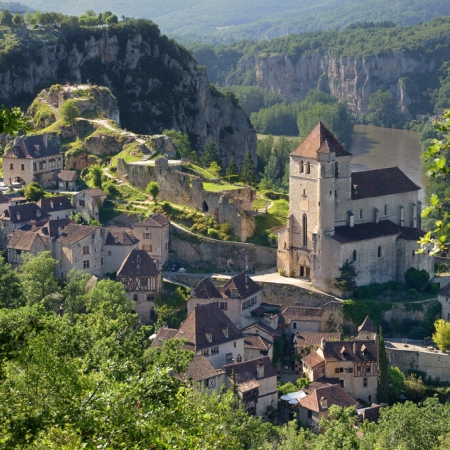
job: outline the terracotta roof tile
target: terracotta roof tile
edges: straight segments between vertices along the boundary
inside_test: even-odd
[[[129,246],[134,245],[140,241],[135,237],[131,228],[114,226],[110,226],[106,228],[107,230],[107,234],[105,242],[105,245],[114,245]]]
[[[18,139],[18,141],[14,144],[12,148],[5,153],[4,157],[22,159],[33,159],[56,155],[62,153],[54,146],[49,139],[46,147],[43,135],[35,135],[33,136],[26,136]]]
[[[377,331],[377,329],[373,322],[368,315],[367,315],[365,319],[362,324],[358,327],[358,332],[362,331],[376,333]]]
[[[163,344],[163,343],[166,339],[170,339],[174,337],[178,330],[166,327],[161,327],[157,333],[156,337],[153,340],[150,346],[152,347],[156,347],[161,348]]]
[[[358,402],[351,397],[338,385],[327,385],[313,390],[310,394],[303,398],[299,399],[299,404],[303,407],[309,410],[320,413],[326,411],[332,405],[343,407],[357,406]],[[327,408],[323,408],[321,404],[321,399],[326,399]]]
[[[377,223],[371,222],[354,225],[353,227],[347,226],[336,227],[334,235],[332,238],[338,242],[343,243],[347,243],[373,239],[380,237],[399,235],[402,233],[402,229],[389,220],[384,220]]]
[[[202,355],[196,355],[190,362],[188,367],[186,371],[182,373],[176,375],[177,378],[184,380],[190,380],[199,382],[217,376],[217,371],[207,359],[207,358]]]
[[[272,344],[266,339],[260,336],[254,335],[247,335],[244,339],[244,348],[250,349],[261,350],[266,351],[264,350],[269,350],[272,346]]]
[[[224,369],[227,376],[231,379],[234,372],[238,388],[242,393],[260,386],[257,379],[263,379],[276,377],[277,373],[268,356],[254,359],[239,363],[229,364],[222,367]],[[264,375],[262,378],[258,378],[257,372],[257,368],[262,362],[264,369]]]
[[[343,147],[328,129],[324,126],[322,122],[319,122],[315,128],[311,132],[294,152],[291,153],[292,156],[298,156],[313,159],[317,159],[317,153],[335,153],[337,158],[338,157],[351,155]]]
[[[303,362],[309,367],[312,369],[318,367],[320,363],[324,365],[324,360],[318,353],[314,352],[302,358],[302,362]]]
[[[106,198],[107,194],[104,191],[99,188],[95,188],[93,189],[89,189],[81,191],[89,195],[94,198],[96,197],[105,196]]]
[[[362,362],[377,361],[377,351],[376,342],[373,340],[360,340],[356,341],[340,341],[326,342],[323,351],[325,361],[345,361]]]
[[[279,337],[283,334],[282,330],[278,328],[274,330],[269,326],[263,322],[259,321],[257,322],[252,324],[248,326],[241,330],[244,334],[249,332],[255,328],[263,331],[270,335],[274,338],[278,338]],[[254,334],[254,332],[251,333]]]
[[[51,237],[54,237],[58,235],[58,231],[61,227],[63,228],[70,224],[74,224],[76,223],[69,218],[61,218],[63,219],[47,220],[48,221],[38,223],[36,226],[31,228],[31,231],[39,232],[39,234]]]
[[[244,336],[233,323],[219,307],[216,303],[210,303],[208,304],[196,306],[179,328],[174,338],[187,339],[186,347],[196,352],[203,349],[244,338]],[[208,340],[207,336],[212,335],[211,341]]]
[[[319,333],[321,332],[309,332],[297,331],[294,338],[295,340],[295,346],[301,347],[320,346],[321,341],[323,337],[326,341],[340,340],[340,332]]]
[[[132,276],[137,277],[135,276],[155,277],[159,276],[160,272],[157,268],[154,261],[148,254],[145,250],[132,249],[126,257],[123,262],[116,275],[119,280],[122,277]]]
[[[75,223],[71,223],[63,228],[62,232],[56,239],[57,242],[61,244],[72,245],[90,235],[99,227],[95,226],[91,226],[81,225]]]
[[[53,173],[52,177],[52,180],[55,181],[71,182],[75,181],[79,178],[78,175],[76,171],[68,170],[57,170]]]
[[[419,190],[421,188],[414,183],[397,167],[378,169],[351,173],[352,192],[351,194],[352,200],[362,199],[408,192]]]
[[[30,231],[16,230],[10,234],[10,238],[8,243],[7,248],[12,249],[26,251],[30,251],[36,239],[41,239],[37,233]]]
[[[166,216],[162,214],[152,214],[150,217],[142,221],[133,224],[133,227],[162,227],[167,225],[170,223],[170,219]]]
[[[292,320],[303,321],[321,321],[323,311],[322,308],[290,306],[281,312],[280,317],[280,323],[290,324]]]

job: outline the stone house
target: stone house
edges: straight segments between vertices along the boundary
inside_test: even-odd
[[[217,288],[208,277],[203,279],[192,292],[190,297],[187,302],[188,313],[194,309],[197,305],[201,305],[213,303],[217,303],[219,307],[239,329],[258,321],[258,318],[252,315],[255,309],[261,306],[262,294],[262,287],[251,279],[247,274],[242,273],[229,279],[223,287]]]
[[[43,185],[51,183],[54,170],[63,170],[64,155],[49,139],[47,134],[43,135],[26,136],[16,139],[13,146],[3,156],[3,173],[5,185],[9,186],[15,183],[28,184],[35,181]]]
[[[63,195],[62,196],[58,196],[40,199],[37,204],[41,209],[50,215],[51,220],[63,219],[64,218],[69,218],[75,209],[67,196]]]
[[[81,214],[83,218],[87,221],[92,218],[99,221],[99,209],[100,207],[106,199],[107,195],[105,192],[98,188],[94,188],[81,191],[73,195],[73,205],[76,209],[77,212]]]
[[[334,330],[343,325],[342,303],[335,301],[331,301],[319,307],[290,306],[286,308],[281,312],[279,320],[279,326],[283,329],[285,333],[294,334],[299,330],[313,332],[326,332]]]
[[[450,302],[449,304],[450,298],[450,283],[438,292],[438,300],[441,305],[441,317],[445,320],[450,322]]]
[[[276,389],[277,383],[277,372],[274,368],[268,356],[264,356],[259,358],[243,362],[225,365],[223,368],[227,376],[226,383],[228,389],[232,388],[234,382],[236,382],[239,394],[244,402],[245,408],[248,413],[257,417],[261,417],[266,414],[269,406],[276,410],[278,403],[278,394]]]
[[[314,381],[318,380],[323,377],[330,378],[334,377],[339,378],[340,385],[350,396],[357,399],[361,399],[370,403],[376,401],[377,381],[377,348],[375,340],[341,341],[335,341],[329,342],[322,338],[321,344],[316,351],[308,355],[302,359],[303,369],[304,374],[309,380]]]
[[[317,430],[319,423],[322,418],[327,418],[328,416],[330,406],[335,405],[343,408],[352,407],[356,409],[358,402],[345,392],[345,391],[339,384],[328,384],[318,383],[319,386],[311,389],[311,386],[307,391],[307,395],[298,400],[298,420],[303,424],[311,426]]]
[[[279,328],[277,326],[273,327],[266,323],[262,321],[258,320],[258,321],[246,327],[241,330],[245,336],[259,336],[263,339],[271,343],[272,344],[280,339],[284,332]]]
[[[133,248],[134,249],[138,247],[138,241],[133,234],[133,230],[125,227],[110,226],[106,228],[106,237],[103,249],[104,257],[104,274],[111,274],[117,272],[124,260]]]
[[[312,284],[327,292],[338,292],[333,286],[334,277],[339,276],[339,268],[347,261],[353,261],[358,275],[356,281],[358,285],[366,285],[375,282],[386,282],[394,279],[404,283],[404,274],[408,268],[425,269],[433,277],[433,258],[423,254],[415,254],[418,247],[417,240],[424,234],[421,230],[421,203],[418,199],[419,188],[397,167],[351,173],[351,156],[323,124],[319,123],[296,150],[290,154],[290,172],[289,213],[286,226],[278,230],[277,266],[288,274],[311,280]]]
[[[77,190],[78,184],[79,176],[77,172],[73,170],[56,170],[52,176],[52,181],[56,184],[57,189],[62,190],[69,191],[73,191]]]
[[[145,250],[132,249],[125,259],[117,272],[116,279],[124,285],[126,293],[129,299],[134,302],[134,306],[140,320],[144,323],[149,323],[155,319],[155,297],[159,292],[161,288],[161,272],[157,268],[153,260]]]
[[[59,229],[57,236],[53,238],[52,246],[53,248],[53,256],[57,262],[56,275],[61,278],[65,278],[71,269],[80,270],[94,275],[100,279],[103,275],[103,268],[104,264],[103,255],[103,249],[105,234],[105,230],[97,226],[88,226],[72,223]]]
[[[6,256],[7,260],[11,265],[14,268],[23,263],[22,258],[22,253],[30,253],[36,256],[43,251],[48,250],[48,239],[45,243],[45,238],[39,234],[32,231],[24,231],[19,229],[14,231],[10,236],[11,236],[7,245],[7,249]]]
[[[358,332],[357,339],[360,340],[376,340],[377,333],[377,329],[373,322],[368,315],[363,322],[358,328]]]
[[[297,331],[294,336],[294,345],[296,358],[295,359],[295,370],[297,374],[301,375],[303,372],[303,366],[301,362],[301,359],[317,349],[320,345],[323,338],[327,341],[339,341],[341,337],[339,332],[330,332],[326,333],[318,332],[301,331]]]
[[[35,203],[26,203],[22,204],[14,205],[9,204],[4,206],[4,210],[0,214],[0,249],[6,249],[8,236],[14,231],[27,225],[31,225],[32,223],[45,221],[50,219],[50,215],[44,211]]]
[[[273,343],[259,335],[249,335],[245,335],[244,342],[244,360],[249,360],[257,358],[264,356],[268,356],[272,362],[273,356]]]
[[[134,235],[139,241],[139,248],[148,252],[149,255],[156,261],[159,268],[162,268],[168,259],[169,243],[169,233],[170,219],[166,216],[162,214],[152,214],[150,217],[142,221],[133,224]]]
[[[204,355],[216,370],[226,364],[230,364],[235,361],[240,362],[244,359],[244,336],[220,308],[215,302],[210,304],[200,305],[196,307],[189,313],[187,318],[180,326],[173,338],[182,339],[187,339],[186,349],[191,350],[197,355]]]

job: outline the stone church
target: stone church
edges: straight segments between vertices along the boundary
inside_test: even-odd
[[[403,282],[405,271],[411,267],[427,270],[433,277],[433,258],[423,254],[415,254],[418,247],[417,241],[423,234],[420,228],[421,203],[418,199],[419,186],[415,184],[397,167],[351,173],[351,156],[323,124],[319,123],[296,150],[290,154],[290,210],[286,226],[278,230],[277,265],[289,275],[311,280],[313,285],[327,292],[338,292],[333,286],[334,277],[339,276],[339,269],[347,260],[353,261],[358,275],[356,281],[358,285],[395,280]]]

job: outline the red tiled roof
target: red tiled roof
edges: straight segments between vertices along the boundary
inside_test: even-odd
[[[96,197],[103,196],[107,197],[107,194],[99,188],[95,188],[91,189],[88,189],[80,192],[88,193],[87,194],[94,198]]]
[[[244,339],[244,348],[250,349],[261,350],[265,351],[271,349],[272,345],[268,340],[260,336],[254,335],[247,335]]]
[[[79,178],[78,175],[76,171],[68,170],[57,170],[53,173],[52,177],[52,180],[55,181],[71,182],[75,181]]]
[[[26,251],[30,251],[36,239],[41,239],[39,235],[31,231],[16,230],[10,234],[10,238],[8,243],[7,248],[18,250]]]
[[[352,192],[351,196],[352,200],[376,197],[408,192],[416,191],[421,188],[414,183],[397,167],[378,169],[351,173]]]
[[[182,380],[190,380],[199,382],[217,376],[217,371],[207,359],[207,358],[202,355],[196,355],[190,362],[188,367],[186,371],[182,373],[174,375],[178,378]]]
[[[309,367],[312,369],[318,366],[322,363],[324,366],[324,360],[317,352],[313,352],[303,358],[302,359],[302,363],[303,362]]]
[[[57,242],[63,244],[72,245],[88,236],[94,232],[94,231],[100,227],[95,226],[91,226],[81,225],[75,223],[71,223],[64,227],[62,233],[56,239]]]
[[[295,346],[302,347],[319,346],[323,337],[327,341],[340,340],[340,333],[338,332],[320,333],[322,332],[309,332],[297,331],[295,335]]]
[[[177,332],[177,329],[174,329],[166,327],[161,327],[158,332],[156,336],[153,340],[150,346],[152,347],[156,347],[161,348],[165,340],[173,338]]]
[[[133,227],[162,227],[167,225],[170,223],[170,219],[166,216],[162,214],[152,214],[150,217],[142,221],[133,224]]]
[[[281,312],[280,317],[280,323],[290,324],[292,320],[303,321],[321,321],[323,311],[322,308],[308,307],[304,307],[290,306]]]
[[[108,232],[105,241],[105,245],[115,245],[130,246],[135,244],[140,241],[134,236],[132,229],[124,227],[113,226],[110,226],[106,228]]]
[[[275,329],[275,330],[266,324],[260,321],[259,321],[252,324],[241,330],[241,331],[245,333],[249,333],[251,329],[257,328],[255,329],[260,329],[268,334],[274,338],[280,337],[283,333],[283,332],[280,328]],[[254,332],[251,333],[254,334]]]
[[[351,155],[343,147],[328,129],[324,126],[322,122],[319,122],[315,128],[311,132],[294,152],[291,153],[292,156],[298,156],[313,159],[317,159],[317,153],[335,153],[336,157],[347,156]]]
[[[313,390],[310,394],[303,398],[299,399],[299,404],[303,407],[309,410],[320,413],[326,411],[332,405],[343,407],[357,406],[358,402],[351,397],[338,385],[332,384],[334,385],[327,385]],[[321,399],[326,399],[327,408],[322,408]]]

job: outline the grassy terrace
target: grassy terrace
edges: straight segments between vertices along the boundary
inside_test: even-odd
[[[240,189],[243,187],[229,184],[219,184],[207,182],[203,182],[203,189],[207,191],[214,192],[218,192],[226,190],[235,190]]]
[[[197,165],[190,163],[184,165],[184,167],[195,173],[202,175],[205,179],[212,180],[217,178],[216,176],[207,170]]]

